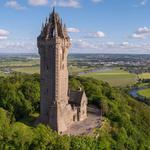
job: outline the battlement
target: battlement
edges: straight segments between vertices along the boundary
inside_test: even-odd
[[[70,48],[71,47],[71,43],[69,38],[67,39],[63,39],[59,37],[56,38],[53,38],[45,40],[39,39],[37,43],[37,46],[39,50],[39,54],[41,55],[41,54],[46,52],[43,50],[50,51],[48,50],[53,49],[55,52],[58,47],[58,50],[61,45],[61,48],[66,50]]]

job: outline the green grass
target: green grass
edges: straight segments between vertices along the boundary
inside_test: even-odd
[[[141,79],[150,79],[150,73],[142,73],[144,74],[140,74],[139,77]]]
[[[129,73],[123,70],[117,69],[116,68],[108,71],[94,72],[93,72],[85,74],[80,75],[83,76],[88,77],[92,77],[96,79],[105,81],[112,85],[113,86],[125,86],[134,84],[136,81],[136,77],[138,77],[134,74]],[[13,70],[17,72],[32,74],[34,73],[38,73],[40,72],[40,68],[37,66],[33,67],[34,66],[30,67],[22,67],[14,68]],[[87,71],[89,69],[85,67],[81,68],[74,66],[69,66],[69,73],[74,74],[81,72]]]
[[[6,76],[8,74],[6,74],[2,71],[0,71],[0,76]]]
[[[38,73],[40,72],[40,67],[39,66],[23,67],[24,66],[20,67],[14,68],[11,69],[17,72],[25,73],[29,74]],[[80,72],[83,72],[89,70],[89,68],[85,67],[80,68],[76,66],[69,66],[68,69],[69,69],[69,73],[72,74],[76,74]]]
[[[138,91],[138,94],[144,97],[149,98],[150,98],[150,88],[146,89],[145,89]]]
[[[150,85],[150,83],[138,83],[138,87],[139,87],[142,88],[140,87],[145,87]]]
[[[10,75],[11,74],[4,73],[4,72],[0,70],[0,78],[1,76],[5,76],[5,77]]]
[[[80,68],[76,66],[71,66],[71,64],[68,68],[70,74],[78,74],[78,73],[87,71],[91,69],[93,68],[89,68],[84,66]]]
[[[0,67],[4,67],[2,68],[8,67],[12,69],[14,71],[20,72],[23,73],[27,73],[31,74],[35,73],[39,73],[39,65],[38,67],[39,63],[39,59],[27,60],[18,60],[20,59],[16,60],[18,59],[13,60],[9,59],[11,60],[1,60],[0,63]],[[9,74],[6,74],[2,71],[0,71],[0,76],[6,76]]]
[[[30,74],[39,73],[40,71],[40,67],[38,66],[32,67],[34,66],[30,67],[24,67],[14,68],[13,71],[24,73]]]
[[[114,69],[109,71],[97,72],[89,73],[81,75],[82,76],[88,77],[92,77],[96,79],[105,81],[112,85],[113,86],[125,86],[133,84],[136,82],[136,75],[134,74],[129,73],[125,71],[117,69]]]
[[[76,66],[70,66],[68,67],[70,72],[71,73],[73,74],[78,73],[84,71],[84,69],[79,68]]]
[[[8,66],[12,67],[17,66],[29,66],[38,65],[39,64],[39,60],[9,60],[3,61],[5,60],[1,61],[0,62],[0,67],[7,67],[5,66],[9,67]]]

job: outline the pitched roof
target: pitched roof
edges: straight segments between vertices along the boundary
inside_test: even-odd
[[[74,104],[78,106],[82,105],[81,104],[81,102],[83,95],[84,91],[70,91],[70,97],[69,102],[70,104]]]

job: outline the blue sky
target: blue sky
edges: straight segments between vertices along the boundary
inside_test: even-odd
[[[76,53],[134,53],[138,54],[143,53],[150,54],[150,0],[1,0],[0,3],[0,53],[37,53],[36,42],[36,37],[39,35],[42,23],[52,10],[52,6],[56,6],[56,10],[62,18],[64,23],[66,23],[71,40],[72,46],[69,52]]]

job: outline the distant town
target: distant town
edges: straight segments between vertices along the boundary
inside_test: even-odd
[[[149,54],[145,55],[139,55],[141,54],[136,55],[132,54],[133,55],[125,54],[70,54],[68,60],[69,58],[69,67],[74,66],[81,68],[87,67],[88,69],[83,71],[94,71],[95,69],[98,70],[103,70],[108,69],[114,67],[118,67],[131,73],[139,74],[143,73],[150,72],[150,56]],[[39,56],[36,54],[0,54],[0,71],[7,74],[13,72],[14,67],[15,68],[26,67],[35,67],[39,66]],[[26,63],[22,64],[20,63],[16,63],[21,61]],[[30,64],[29,66],[29,62],[33,62]]]

